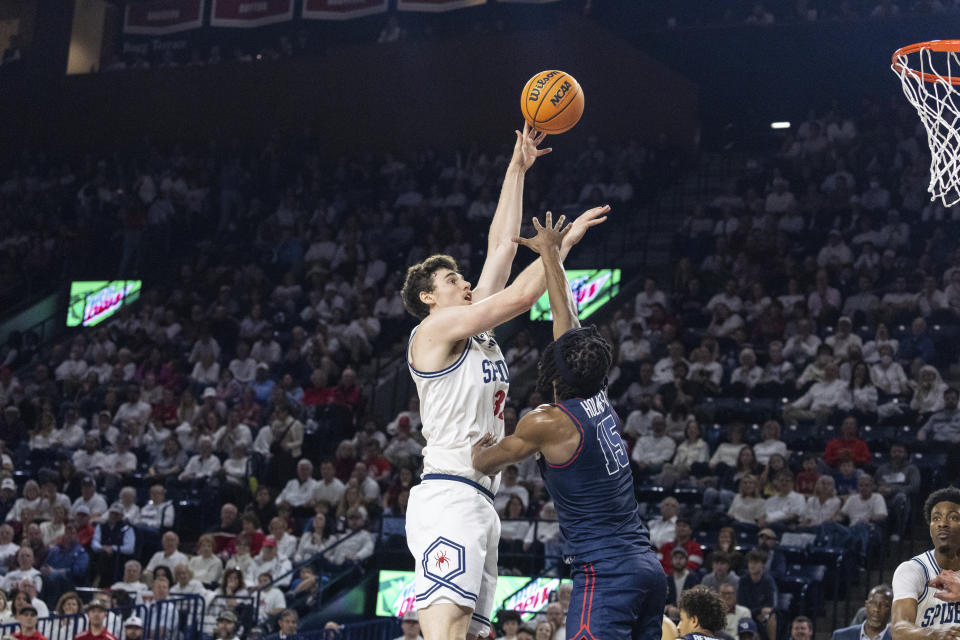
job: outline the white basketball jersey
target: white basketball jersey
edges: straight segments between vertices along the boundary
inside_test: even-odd
[[[927,586],[928,582],[939,574],[941,570],[936,561],[933,549],[900,564],[894,574],[892,585],[894,597],[894,601],[902,599],[915,599],[918,604],[915,624],[921,627],[947,627],[960,624],[960,603],[948,603],[934,598],[936,590]]]
[[[473,469],[471,462],[471,448],[485,433],[493,433],[499,440],[504,434],[503,416],[509,385],[509,373],[505,360],[497,343],[488,332],[466,339],[466,347],[454,363],[442,370],[434,372],[419,371],[412,366],[408,344],[407,361],[420,398],[421,431],[427,443],[423,450],[424,473],[449,474],[467,478],[496,493],[499,483],[499,473],[494,481]],[[417,328],[411,334],[411,343]]]

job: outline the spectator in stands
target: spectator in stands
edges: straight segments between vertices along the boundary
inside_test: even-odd
[[[783,406],[783,417],[785,422],[795,424],[799,421],[815,421],[819,423],[825,423],[837,410],[846,411],[852,408],[852,403],[848,384],[839,378],[839,369],[837,364],[831,362],[824,367],[824,380],[813,384],[806,393],[794,401]]]
[[[103,495],[96,492],[96,481],[91,477],[86,475],[81,482],[81,496],[76,499],[71,507],[75,515],[79,506],[84,505],[89,511],[90,518],[93,523],[97,523],[107,513],[107,504]]]
[[[126,619],[123,623],[123,640],[141,640],[143,636],[143,621],[140,617],[133,615]],[[234,637],[228,640],[236,640]]]
[[[161,537],[161,542],[162,550],[158,551],[152,556],[147,565],[145,570],[147,574],[152,574],[156,567],[163,566],[172,571],[178,564],[186,564],[188,560],[187,556],[178,550],[180,540],[178,535],[172,531],[168,531]]]
[[[81,632],[75,636],[74,640],[118,640],[106,627],[107,611],[102,602],[94,600],[85,608],[88,625],[87,629]]]
[[[793,363],[785,359],[783,342],[774,339],[768,346],[768,361],[764,367],[761,379],[757,389],[757,394],[766,397],[780,397],[789,389],[793,389],[796,373]]]
[[[719,591],[719,587],[726,585],[730,586],[733,590],[734,597],[739,582],[739,578],[735,573],[731,572],[731,565],[730,558],[724,551],[717,551],[712,554],[711,572],[704,576],[701,584],[715,590]]]
[[[123,507],[118,503],[114,503],[108,511],[108,520],[97,525],[91,545],[91,550],[94,555],[96,574],[100,579],[100,584],[108,584],[120,578],[122,564],[134,553],[135,541],[135,532],[133,527],[123,520]]]
[[[777,624],[775,612],[778,596],[777,586],[773,578],[763,569],[767,561],[767,555],[763,552],[756,549],[747,553],[747,573],[739,582],[737,594],[737,602],[749,609],[753,618],[757,624],[766,628],[768,638],[776,638],[776,628]]]
[[[656,518],[650,520],[647,522],[651,543],[658,549],[663,545],[674,540],[676,536],[675,529],[678,516],[679,504],[676,498],[669,496],[661,501],[659,506],[660,510],[660,515]]]
[[[272,580],[272,574],[269,572],[264,572],[259,575],[256,583],[258,587],[256,590],[257,603],[256,608],[258,612],[258,622],[262,623],[270,617],[277,615],[287,607],[283,593]]]
[[[821,475],[817,480],[812,495],[807,498],[804,512],[800,522],[801,527],[815,527],[825,523],[837,521],[840,517],[840,509],[843,502],[837,497],[834,478],[829,475]]]
[[[206,595],[206,591],[201,583],[196,579],[188,564],[179,564],[174,569],[174,582],[171,586],[171,592],[180,595]]]
[[[34,551],[28,546],[24,546],[16,553],[16,569],[7,572],[0,583],[0,587],[6,591],[19,587],[20,582],[25,579],[31,579],[36,586],[38,592],[42,590],[43,582],[41,574],[34,566]]]
[[[142,566],[139,561],[132,559],[124,563],[124,570],[122,580],[110,586],[110,591],[116,591],[121,590],[127,592],[136,600],[140,594],[149,590],[147,586],[142,580]]]
[[[788,453],[786,445],[780,438],[780,424],[774,420],[769,420],[764,423],[761,431],[762,437],[762,441],[753,446],[753,451],[756,457],[757,462],[761,465],[768,465],[771,455],[778,454],[785,457]]]
[[[175,508],[172,501],[166,499],[166,492],[163,484],[158,483],[150,486],[148,502],[141,508],[139,520],[135,524],[157,530],[173,527],[175,519]]]
[[[57,545],[53,546],[48,553],[43,571],[45,588],[44,593],[47,599],[53,601],[61,594],[78,586],[82,586],[87,577],[90,564],[90,558],[85,548],[78,543],[76,527],[73,523],[68,523]]]
[[[375,541],[373,535],[364,528],[367,523],[367,511],[362,507],[351,507],[347,512],[347,531],[336,538],[338,544],[325,558],[333,565],[342,565],[349,562],[360,563],[373,555]]]
[[[223,572],[223,562],[214,554],[215,540],[212,534],[204,534],[197,540],[197,554],[189,559],[188,566],[196,580],[208,588],[214,588],[220,583]]]
[[[213,453],[213,443],[211,437],[203,436],[197,440],[198,453],[191,457],[183,471],[178,477],[181,482],[202,485],[208,485],[216,480],[222,463]]]
[[[737,587],[729,584],[721,584],[718,590],[719,594],[726,606],[726,613],[725,624],[723,632],[731,638],[744,638],[742,628],[752,629],[752,633],[756,635],[757,631],[752,619],[750,610],[737,603]],[[749,626],[744,624],[749,622]]]
[[[122,510],[123,520],[131,525],[138,521],[140,517],[140,508],[136,503],[136,489],[131,486],[126,486],[120,489],[118,503]]]
[[[921,477],[919,469],[911,463],[906,446],[896,442],[891,445],[889,461],[878,466],[874,479],[877,493],[884,497],[888,512],[891,516],[891,541],[898,542],[905,533],[909,520],[912,500],[916,497],[920,489]]]
[[[403,417],[398,422],[396,429],[396,434],[390,441],[383,453],[386,458],[395,466],[407,464],[412,464],[414,459],[422,454],[423,445],[412,438],[410,422],[409,418]]]
[[[943,404],[942,408],[933,412],[917,433],[917,440],[922,441],[929,439],[935,442],[954,444],[960,443],[960,410],[958,410],[958,399],[960,399],[960,392],[953,388],[947,388],[943,393]]]
[[[831,640],[858,640],[862,638],[875,638],[881,640],[891,640],[890,624],[893,599],[893,591],[887,584],[876,585],[871,589],[864,604],[866,615],[863,623],[835,630],[831,636]]]
[[[180,625],[180,617],[177,603],[169,601],[170,589],[170,581],[164,576],[158,576],[153,579],[152,592],[152,599],[146,610],[147,614],[147,625],[154,637],[162,638],[166,640],[173,640],[178,636]]]
[[[687,569],[688,559],[688,555],[686,551],[683,547],[675,547],[671,552],[671,559],[672,571],[670,577],[667,582],[667,597],[666,601],[669,612],[671,606],[676,606],[682,593],[686,590],[700,583],[700,579],[698,573]]]
[[[742,524],[757,525],[765,512],[765,501],[760,495],[760,482],[756,476],[748,473],[740,477],[739,490],[727,512],[728,517]]]
[[[777,494],[766,499],[764,506],[764,513],[758,523],[762,527],[773,525],[781,527],[791,527],[797,524],[803,515],[805,508],[805,500],[800,494],[794,491],[794,476],[787,468],[778,473],[774,482]]]
[[[278,586],[287,587],[290,583],[292,566],[290,560],[278,555],[277,542],[272,536],[267,536],[264,540],[260,552],[255,558],[245,577],[245,581],[252,584],[257,582],[256,576],[258,577],[268,572],[271,576],[275,576]]]
[[[313,472],[313,463],[306,459],[301,459],[297,465],[297,477],[288,481],[282,492],[276,498],[276,505],[286,504],[294,509],[294,515],[298,517],[306,517],[312,513],[310,506],[314,500],[314,496],[318,483],[312,476]]]
[[[40,488],[38,483],[34,480],[27,480],[23,489],[23,496],[15,501],[12,509],[7,513],[6,520],[16,522],[23,522],[23,510],[28,509],[32,512],[36,512],[41,506]]]
[[[858,467],[870,466],[872,457],[867,444],[858,437],[858,426],[856,417],[849,416],[844,419],[840,429],[841,433],[840,437],[828,441],[823,457],[824,462],[835,468],[843,457],[849,457]]]
[[[518,483],[519,470],[516,465],[511,464],[506,467],[503,472],[500,486],[495,497],[494,506],[499,512],[504,510],[510,497],[515,495],[520,499],[524,509],[529,505],[530,499],[528,489]]]
[[[675,526],[675,539],[662,545],[658,550],[658,556],[667,575],[673,575],[672,553],[674,548],[684,548],[687,552],[687,568],[697,572],[703,563],[704,555],[701,545],[692,538],[692,526],[689,520],[679,517]]]
[[[926,322],[922,317],[917,317],[911,322],[911,333],[900,341],[897,358],[902,364],[910,366],[916,363],[928,363],[935,360],[935,345],[928,332]],[[902,283],[905,290],[905,282],[903,278],[897,278],[897,283]],[[911,302],[911,311],[913,306]]]
[[[37,630],[38,614],[37,609],[32,605],[28,604],[20,608],[14,617],[20,626],[20,630],[11,634],[17,640],[49,640]]]
[[[871,540],[877,540],[880,532],[876,527],[885,522],[888,515],[885,502],[882,496],[873,492],[874,484],[871,476],[865,474],[858,477],[858,491],[847,498],[841,510],[842,515],[847,518],[850,530],[860,541],[860,553],[864,555],[870,550]]]
[[[798,616],[792,620],[791,627],[790,640],[811,640],[813,636],[813,625],[812,620],[805,616]]]
[[[673,439],[666,435],[666,422],[664,416],[655,416],[651,423],[651,434],[639,438],[634,446],[631,456],[641,475],[648,475],[659,473],[665,464],[673,459],[676,451],[676,444]]]

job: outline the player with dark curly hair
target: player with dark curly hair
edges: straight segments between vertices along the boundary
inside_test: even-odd
[[[567,616],[565,637],[575,640],[598,637],[607,640],[656,640],[660,639],[667,582],[638,511],[626,448],[620,434],[620,421],[606,397],[606,379],[613,360],[611,347],[594,327],[581,328],[561,259],[560,247],[566,230],[554,225],[548,212],[544,228],[534,219],[537,236],[519,242],[540,254],[544,266],[553,319],[554,342],[543,351],[539,364],[538,385],[544,397],[553,399],[553,403],[536,408],[521,419],[514,434],[498,441],[491,433],[472,448],[473,467],[486,475],[537,453],[540,470],[556,508],[563,544],[562,554],[572,565],[573,590]]]
[[[924,503],[923,514],[928,525],[933,548],[900,564],[893,576],[893,600],[891,632],[894,640],[952,640],[960,638],[960,583],[955,572],[960,571],[960,488],[950,487],[932,492]]]
[[[680,621],[678,627],[680,638],[687,640],[700,640],[710,638],[716,638],[724,629],[726,618],[726,606],[720,595],[715,591],[703,585],[699,585],[686,590],[681,594],[678,604],[680,612]]]

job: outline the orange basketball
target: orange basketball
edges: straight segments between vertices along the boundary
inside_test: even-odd
[[[525,85],[521,98],[521,107],[524,118],[536,130],[550,134],[559,134],[567,131],[577,124],[583,113],[584,107],[584,99],[583,92],[578,82],[569,74],[556,70],[549,70],[534,75]]]

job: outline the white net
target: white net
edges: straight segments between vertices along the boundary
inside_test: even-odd
[[[892,68],[900,78],[905,95],[915,108],[926,131],[931,155],[929,192],[932,200],[940,199],[948,207],[960,202],[960,114],[960,109],[954,101],[959,88],[952,83],[953,78],[960,84],[960,79],[954,72],[960,73],[960,59],[955,51],[939,51],[932,47],[922,47],[917,50],[903,53],[895,58]]]

